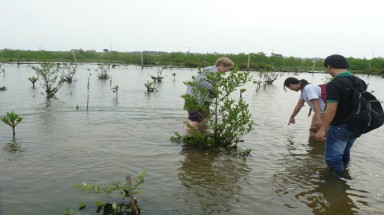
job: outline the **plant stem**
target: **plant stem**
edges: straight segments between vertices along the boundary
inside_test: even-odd
[[[129,188],[128,191],[130,203],[131,210],[131,214],[133,215],[137,215],[137,211],[134,197],[132,184],[131,180],[131,176],[129,175],[127,175],[126,178],[126,182]]]

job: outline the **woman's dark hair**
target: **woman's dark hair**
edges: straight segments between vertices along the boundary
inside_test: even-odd
[[[285,79],[284,84],[284,90],[287,91],[286,88],[287,87],[291,84],[300,84],[300,90],[301,90],[308,84],[310,83],[307,80],[303,79],[300,80],[294,77],[289,77]]]
[[[331,55],[327,57],[324,61],[324,67],[328,67],[328,65],[333,68],[338,69],[348,69],[349,67],[348,63],[346,59],[346,58],[341,55],[340,55],[334,54],[336,55]]]

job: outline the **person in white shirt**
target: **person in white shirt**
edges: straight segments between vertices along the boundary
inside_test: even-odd
[[[307,80],[303,79],[300,80],[294,77],[288,77],[284,82],[284,89],[286,92],[286,88],[296,92],[301,91],[300,97],[291,115],[289,120],[288,125],[295,124],[295,116],[299,113],[301,109],[306,102],[313,111],[314,109],[314,114],[309,131],[310,131],[310,137],[313,138],[320,127],[322,122],[322,117],[324,113],[326,106],[326,102],[321,97],[321,89],[318,85],[309,83]]]

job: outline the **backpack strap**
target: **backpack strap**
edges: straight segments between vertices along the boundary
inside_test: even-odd
[[[340,81],[342,82],[347,86],[353,90],[358,92],[360,93],[366,90],[362,84],[361,87],[363,88],[358,89],[357,90],[356,85],[360,85],[358,83],[359,79],[357,77],[353,76],[351,76],[353,80],[349,79],[350,80],[352,81],[350,82],[345,79],[347,78],[343,78],[335,79]]]

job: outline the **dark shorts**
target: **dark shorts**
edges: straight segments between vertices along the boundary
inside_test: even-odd
[[[200,109],[188,110],[187,106],[184,106],[186,110],[187,108],[188,114],[188,119],[191,121],[198,122],[200,123],[204,118],[208,117],[209,113],[209,104],[210,103],[206,102],[203,109]],[[190,107],[194,106],[190,103],[192,101],[186,101],[186,105],[188,102],[189,104],[189,108]],[[197,103],[192,102],[195,104]],[[203,110],[204,109],[206,110]]]
[[[203,117],[204,115],[202,111],[188,111],[188,118],[190,121],[199,122],[199,123],[205,118]]]

